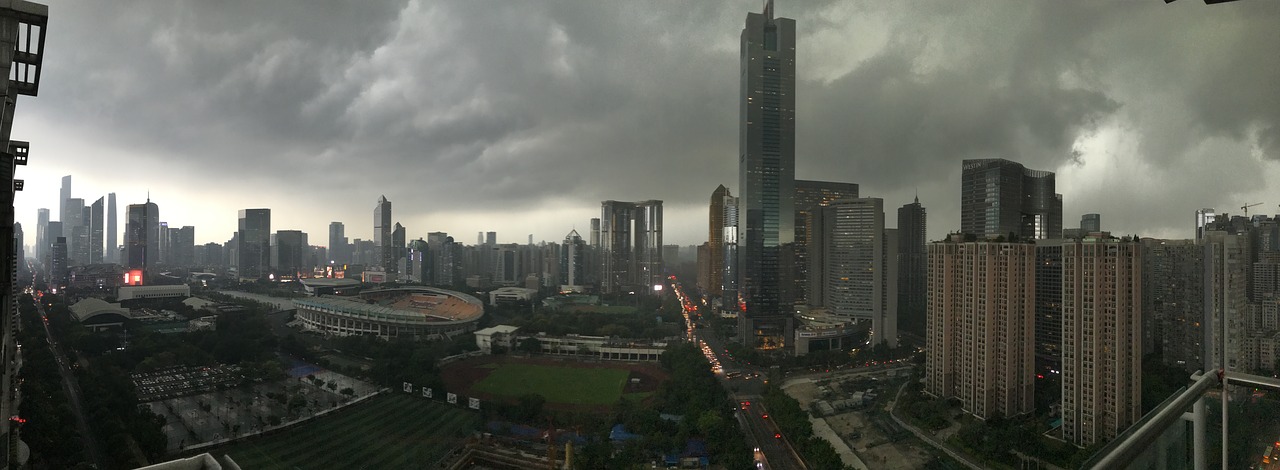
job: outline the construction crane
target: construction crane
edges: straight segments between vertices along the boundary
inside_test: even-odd
[[[1244,217],[1248,218],[1248,208],[1251,207],[1257,206],[1263,204],[1261,203],[1254,203],[1252,204],[1248,204],[1241,206],[1241,208],[1244,214]]]

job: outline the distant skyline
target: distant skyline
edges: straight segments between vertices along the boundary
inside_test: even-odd
[[[738,39],[746,13],[760,10],[760,1],[634,4],[535,1],[501,5],[456,1],[428,2],[213,4],[193,1],[84,3],[52,0],[41,95],[17,108],[13,138],[31,142],[31,162],[17,171],[26,184],[15,200],[16,221],[34,228],[37,208],[58,209],[60,178],[73,175],[72,197],[91,201],[115,191],[120,207],[152,200],[171,227],[196,226],[196,243],[225,243],[234,233],[241,208],[271,208],[273,230],[301,229],[322,245],[331,220],[345,223],[347,238],[373,239],[372,210],[381,194],[396,203],[396,217],[412,240],[440,230],[467,244],[475,232],[496,231],[499,242],[560,241],[573,228],[584,234],[603,200],[663,200],[665,243],[687,245],[706,241],[708,197],[721,183],[737,194]],[[796,178],[859,183],[863,197],[882,197],[887,208],[909,203],[917,192],[929,214],[928,239],[959,229],[960,161],[966,158],[1003,158],[1057,173],[1057,191],[1064,195],[1063,225],[1073,228],[1083,213],[1101,213],[1104,231],[1191,239],[1195,210],[1208,206],[1235,215],[1242,204],[1264,203],[1248,212],[1276,214],[1280,203],[1280,51],[1280,2],[1244,0],[1219,6],[1197,2],[853,2],[779,0],[776,15],[797,21]],[[897,226],[895,211],[887,211],[886,226]]]

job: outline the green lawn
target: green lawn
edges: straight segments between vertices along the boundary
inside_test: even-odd
[[[473,387],[473,391],[514,398],[527,393],[536,393],[542,395],[549,403],[579,405],[612,405],[618,402],[630,372],[623,369],[596,368],[592,369],[526,364],[504,364]]]
[[[480,426],[479,415],[461,408],[406,394],[391,394],[373,398],[369,401],[267,437],[255,438],[213,451],[214,455],[228,454],[244,469],[372,468],[426,468],[460,445],[466,435]]]

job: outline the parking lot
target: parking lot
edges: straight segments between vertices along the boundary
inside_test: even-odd
[[[311,417],[319,412],[340,407],[354,399],[374,393],[378,389],[370,384],[326,370],[321,369],[303,377],[292,377],[276,382],[257,384],[247,387],[219,390],[149,402],[144,405],[167,421],[162,429],[168,438],[168,452],[175,452],[198,444],[254,434],[281,424]],[[346,388],[352,389],[348,395],[341,392]]]
[[[150,372],[132,374],[131,378],[136,388],[139,401],[144,403],[203,393],[237,386],[245,379],[237,365],[221,365],[211,367],[203,366],[178,366]]]

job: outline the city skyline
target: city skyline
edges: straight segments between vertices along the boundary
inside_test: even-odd
[[[144,15],[113,15],[126,5],[50,3],[62,33],[49,36],[50,55],[45,62],[47,98],[30,102],[13,133],[36,146],[15,208],[19,222],[34,227],[37,207],[56,211],[60,176],[75,175],[72,196],[91,201],[114,191],[123,206],[151,199],[166,207],[170,226],[197,226],[197,243],[224,243],[234,231],[239,207],[271,207],[279,226],[321,235],[331,220],[350,224],[350,238],[371,239],[367,203],[385,192],[414,239],[431,232],[497,231],[501,242],[558,241],[571,229],[585,230],[599,200],[665,200],[667,243],[689,245],[705,241],[706,195],[721,183],[737,195],[736,128],[737,37],[744,11],[759,11],[759,2],[665,6],[532,3],[510,6],[499,16],[483,5],[414,2],[356,6],[264,5],[252,10],[183,3],[147,7]],[[1190,214],[1203,206],[1234,214],[1242,204],[1265,203],[1249,212],[1275,213],[1280,182],[1280,94],[1270,86],[1280,73],[1272,53],[1280,44],[1269,28],[1280,20],[1280,4],[1243,1],[1209,8],[1200,2],[1109,4],[858,4],[782,1],[776,14],[807,25],[798,32],[796,178],[854,182],[892,208],[910,202],[916,190],[932,214],[928,238],[933,241],[958,228],[959,162],[965,158],[1004,158],[1056,173],[1066,221],[1100,212],[1110,232],[1190,239]],[[885,225],[898,226],[891,210]]]

